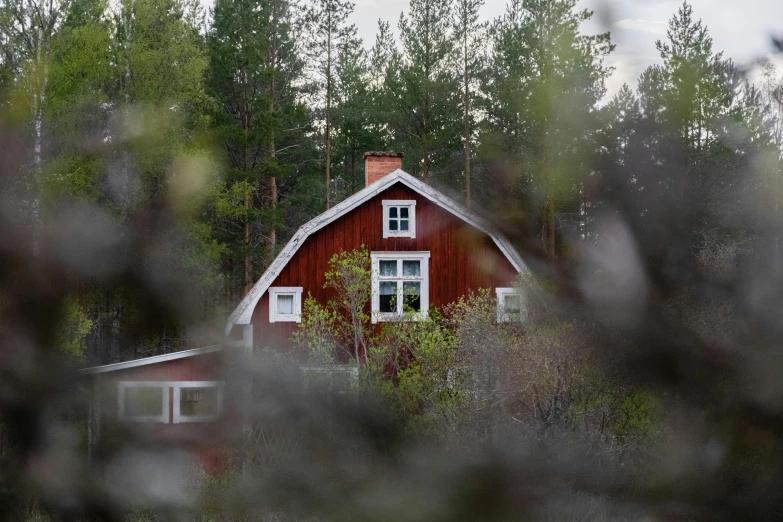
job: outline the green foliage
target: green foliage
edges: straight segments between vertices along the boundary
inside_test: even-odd
[[[425,320],[405,320],[384,324],[383,331],[377,342],[371,348],[364,372],[364,384],[381,396],[403,427],[412,437],[438,437],[459,422],[463,413],[462,406],[465,400],[465,369],[458,364],[458,353],[456,339],[451,329],[446,326],[436,311],[432,310]]]
[[[76,359],[84,359],[85,355],[86,345],[85,340],[92,327],[93,323],[82,308],[79,302],[73,298],[66,298],[62,305],[62,310],[57,330],[56,346],[58,350],[67,355]]]
[[[552,282],[530,273],[521,274],[517,283],[528,310],[521,321],[497,324],[498,302],[489,289],[482,289],[446,306],[442,315],[432,307],[424,320],[409,312],[397,321],[382,323],[374,336],[367,311],[371,295],[370,255],[363,250],[338,254],[331,259],[325,287],[334,290],[337,297],[322,306],[310,295],[304,303],[302,321],[292,337],[297,346],[308,351],[310,363],[319,366],[337,365],[343,352],[360,365],[363,393],[380,397],[409,436],[439,439],[454,434],[481,437],[500,418],[512,418],[531,429],[550,427],[631,451],[655,442],[662,426],[662,412],[655,395],[646,390],[614,382],[598,371],[583,324],[562,318],[552,294]],[[367,352],[356,352],[353,335],[362,338]]]
[[[450,23],[452,15],[450,0],[410,0],[408,14],[401,15],[398,25],[402,49],[392,49],[385,68],[384,88],[380,102],[386,104],[386,119],[393,130],[395,145],[399,145],[406,154],[404,161],[407,170],[428,182],[432,174],[445,168],[452,154],[460,147],[459,131],[460,120],[457,76],[452,66],[454,42],[450,34]]]
[[[224,187],[217,197],[212,218],[218,240],[227,246],[222,259],[222,269],[231,290],[247,289],[278,252],[277,234],[290,222],[286,214],[291,205],[300,211],[311,206],[319,208],[320,195],[314,196],[309,189],[313,180],[310,160],[314,151],[310,131],[310,115],[300,99],[310,87],[304,76],[304,62],[295,38],[298,16],[295,4],[287,0],[218,0],[215,4],[213,19],[206,40],[209,56],[208,91],[216,102],[211,111],[213,136],[221,151],[219,159],[223,170]],[[303,216],[296,216],[297,227]]]
[[[661,406],[659,399],[648,390],[640,389],[638,390],[630,390],[623,397],[617,417],[611,425],[612,432],[616,437],[631,438],[638,438],[645,441],[660,432]]]
[[[309,296],[304,304],[302,320],[293,336],[295,344],[308,350],[312,362],[319,364],[336,362],[340,356],[347,356],[357,363],[365,359],[372,334],[371,316],[368,310],[372,293],[371,260],[369,252],[362,246],[361,250],[342,252],[333,255],[329,262],[330,269],[326,274],[324,288],[332,290],[337,296],[322,306]]]
[[[297,347],[306,349],[309,356],[309,362],[314,365],[337,364],[337,356],[340,351],[341,345],[338,333],[341,329],[338,325],[342,319],[336,310],[325,307],[319,304],[313,297],[309,295],[303,304],[301,321],[291,338]]]

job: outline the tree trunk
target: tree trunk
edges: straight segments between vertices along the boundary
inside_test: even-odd
[[[330,99],[328,94],[327,97],[326,124],[326,138],[325,142],[326,156],[325,181],[326,185],[326,202],[325,207],[328,211],[330,207],[330,169],[331,155],[330,116]]]
[[[277,207],[278,195],[277,185],[275,176],[270,176],[267,181],[267,194],[270,208],[272,209],[274,215]],[[269,245],[268,266],[273,260],[275,255],[276,245],[276,218],[269,232]],[[270,160],[276,159],[276,153],[274,135],[270,133],[269,153]],[[275,110],[274,102],[270,102],[269,107],[270,115]],[[272,85],[272,91],[274,91],[274,85]]]
[[[326,199],[325,207],[328,211],[330,207],[330,188],[331,174],[330,170],[331,158],[331,109],[332,87],[332,74],[331,29],[327,35],[326,88],[326,102],[325,125],[325,150],[326,156],[325,175]],[[328,26],[331,28],[331,22]]]
[[[269,244],[267,266],[272,263],[275,255],[277,238],[276,235],[276,211],[278,199],[277,185],[275,176],[270,176],[267,182],[267,193],[269,200],[269,205],[273,212],[275,219],[269,232]],[[270,70],[273,72],[269,85],[269,98],[268,113],[271,118],[276,109],[275,100],[276,93],[275,76],[277,61],[277,28],[276,24],[271,37],[270,53],[268,62]],[[269,139],[268,152],[270,161],[275,161],[276,157],[276,150],[274,130],[270,130]],[[275,18],[275,24],[278,22]]]
[[[253,283],[252,276],[252,257],[250,252],[251,238],[251,222],[249,217],[251,205],[251,195],[248,190],[245,195],[244,205],[245,211],[244,234],[244,239],[243,244],[245,249],[244,266],[244,294],[247,295],[252,287]]]
[[[244,204],[245,211],[244,234],[244,246],[245,250],[244,267],[244,294],[247,295],[253,286],[253,266],[251,249],[252,227],[250,215],[250,211],[252,206],[252,195],[249,189],[250,185],[249,172],[249,153],[248,140],[250,125],[249,108],[245,99],[242,116],[243,124],[244,140],[242,168],[245,174],[246,190]],[[245,79],[245,72],[243,69],[242,74],[243,79]]]
[[[556,260],[555,239],[555,232],[556,228],[555,219],[554,198],[550,188],[550,193],[548,209],[548,255],[550,260]]]
[[[464,45],[463,49],[464,63],[464,139],[465,165],[466,206],[469,210],[471,207],[471,188],[470,184],[471,178],[470,122],[470,108],[469,85],[468,45],[467,33],[463,41]]]

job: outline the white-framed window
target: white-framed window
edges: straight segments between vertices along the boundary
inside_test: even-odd
[[[416,221],[415,217],[416,205],[416,200],[383,200],[383,238],[396,237],[403,237],[416,238]]]
[[[174,404],[173,411],[173,423],[198,422],[205,422],[213,420],[222,412],[223,404],[223,393],[224,383],[216,381],[190,381],[172,383]]]
[[[401,318],[404,313],[412,312],[414,318],[425,318],[427,313],[429,304],[429,264],[430,252],[371,252],[372,266],[373,287],[372,300],[372,323],[397,320]]]
[[[118,385],[118,418],[122,420],[144,422],[154,422],[169,423],[169,384],[162,382],[140,382],[120,381]]]
[[[523,297],[519,289],[515,288],[496,288],[498,308],[497,313],[497,319],[498,323],[505,322],[521,322],[524,318],[526,313]]]
[[[302,302],[303,287],[269,287],[269,322],[301,322]]]

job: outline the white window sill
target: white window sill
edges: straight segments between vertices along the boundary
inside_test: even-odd
[[[427,312],[426,311],[404,314],[373,312],[373,323],[388,322],[420,321],[427,319]]]
[[[271,322],[291,322],[300,323],[301,321],[301,316],[297,314],[295,315],[275,315],[275,319]]]

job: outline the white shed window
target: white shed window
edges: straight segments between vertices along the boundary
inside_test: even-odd
[[[118,382],[118,418],[122,420],[145,422],[158,422],[167,423],[169,419],[169,391],[167,383],[157,382],[126,382]]]
[[[383,238],[396,237],[403,237],[416,238],[416,221],[415,216],[416,204],[416,200],[383,200]]]
[[[526,312],[522,294],[517,288],[496,288],[498,306],[497,317],[497,322],[519,322],[523,320]]]
[[[426,317],[429,303],[428,293],[430,252],[371,252],[373,277],[372,318],[373,322],[397,320],[408,312],[414,313],[414,318],[421,318]]]
[[[174,393],[173,423],[196,422],[202,422],[214,420],[222,412],[223,400],[223,383],[215,381],[191,381],[173,383]]]
[[[303,289],[302,287],[271,287],[269,290],[269,322],[301,322],[302,302],[301,298]]]

